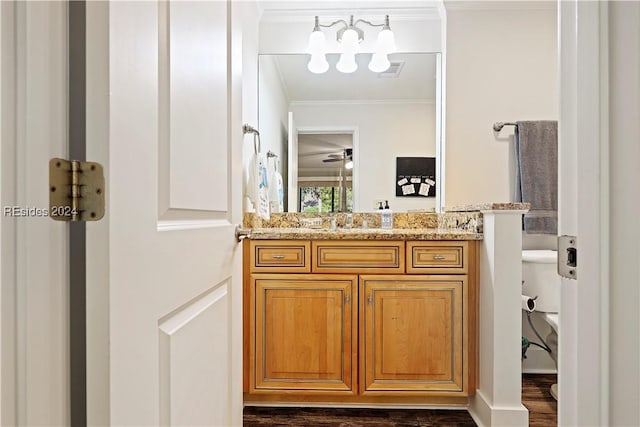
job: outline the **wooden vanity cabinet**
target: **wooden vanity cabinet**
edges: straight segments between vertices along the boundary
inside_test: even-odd
[[[465,403],[467,397],[475,393],[477,353],[477,283],[476,241],[357,241],[247,240],[245,244],[245,340],[245,402],[433,403]]]
[[[360,276],[360,322],[360,393],[365,394],[380,394],[399,391],[427,395],[437,392],[464,392],[463,373],[464,350],[463,343],[463,328],[467,315],[463,302],[467,289],[465,276],[399,276]]]
[[[255,308],[250,323],[254,325],[251,354],[255,356],[252,364],[255,368],[255,380],[251,388],[251,392],[296,390],[334,392],[356,394],[357,310],[353,307],[357,302],[357,277],[344,275],[254,274],[251,279],[253,289],[251,306]]]

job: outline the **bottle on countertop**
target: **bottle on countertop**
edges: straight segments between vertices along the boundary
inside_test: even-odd
[[[385,229],[389,229],[393,228],[393,217],[392,212],[389,206],[388,200],[386,200],[385,203],[384,208],[381,213],[381,228]]]

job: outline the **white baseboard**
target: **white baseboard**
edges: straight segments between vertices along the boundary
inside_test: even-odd
[[[526,374],[557,374],[557,370],[555,369],[543,369],[532,368],[528,369],[523,369],[523,373]]]
[[[527,351],[527,358],[522,361],[522,369],[523,373],[557,373],[557,369],[554,361],[545,350],[531,345]]]
[[[470,400],[468,411],[476,423],[480,427],[527,427],[529,424],[529,414],[527,408],[521,404],[512,406],[494,406],[488,402],[488,400],[479,389]]]

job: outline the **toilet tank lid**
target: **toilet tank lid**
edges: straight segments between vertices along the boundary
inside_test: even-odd
[[[522,250],[522,259],[524,262],[539,263],[557,263],[557,251],[551,250]]]

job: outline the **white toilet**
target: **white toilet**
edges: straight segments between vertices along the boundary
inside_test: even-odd
[[[522,250],[522,277],[523,283],[522,290],[522,294],[532,297],[537,297],[535,311],[540,313],[546,322],[547,321],[555,332],[551,334],[547,339],[548,343],[552,350],[551,356],[557,364],[557,336],[559,329],[560,284],[560,277],[557,273],[557,251],[547,250]],[[551,393],[557,400],[557,383],[551,387]]]

